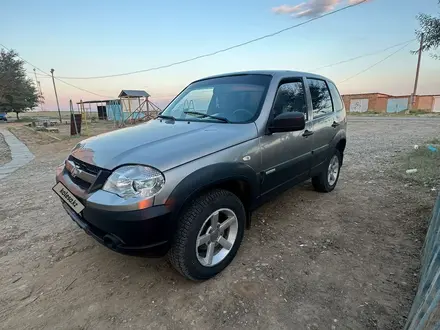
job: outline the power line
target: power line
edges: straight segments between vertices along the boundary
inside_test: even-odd
[[[417,40],[415,37],[414,39],[408,40],[404,42],[399,43],[381,50],[374,52],[362,55],[345,60],[330,64],[310,70],[311,71],[315,71],[327,68],[346,63],[362,58],[378,54],[394,48],[402,45],[405,44],[405,45],[413,41]]]
[[[113,98],[115,97],[107,96],[99,94],[93,92],[74,85],[66,82],[63,80],[57,77],[55,77],[53,78],[65,84],[82,91],[92,94],[96,96],[107,98]],[[29,65],[33,67],[44,74],[45,75],[50,77],[52,75],[50,75],[46,72],[23,58],[20,56],[18,55],[16,56]],[[11,49],[0,43],[0,47],[1,46],[6,49],[6,50],[11,51]]]
[[[186,63],[197,60],[203,58],[212,56],[237,48],[265,39],[272,37],[287,31],[307,24],[314,21],[337,13],[345,10],[359,5],[367,1],[368,0],[363,0],[356,3],[348,5],[339,9],[329,12],[317,17],[312,18],[301,23],[296,24],[288,27],[269,34],[264,35],[260,37],[238,44],[225,48],[219,50],[194,57],[187,59],[175,62],[165,65],[145,69],[122,73],[116,74],[106,75],[100,76],[78,77],[61,76],[58,78],[67,79],[96,79],[116,77],[136,74],[146,72],[154,71]]]
[[[42,76],[46,76],[51,77],[49,75],[38,73],[35,74]],[[27,72],[25,73],[34,74],[33,70],[32,72],[30,71],[25,71]],[[3,44],[2,46],[4,47]]]
[[[100,97],[111,98],[111,97],[99,94],[68,83],[61,79],[95,79],[106,78],[129,75],[157,70],[171,67],[193,61],[203,58],[213,56],[237,48],[268,38],[273,37],[277,35],[317,20],[359,5],[367,1],[368,0],[363,0],[356,3],[352,4],[346,6],[328,13],[326,13],[320,16],[312,18],[301,23],[293,25],[288,27],[266,35],[235,45],[209,53],[201,55],[195,57],[165,65],[142,70],[111,75],[90,77],[55,77],[53,78],[65,84],[77,89]],[[49,74],[21,57],[17,56],[25,62],[41,72],[47,76],[51,76]],[[1,46],[10,51],[10,49],[0,43]]]
[[[74,85],[65,81],[60,79],[61,78],[53,77],[57,80],[65,84],[75,88],[82,91],[92,94],[96,96],[103,97],[109,99],[113,99],[116,97],[112,96],[108,96],[99,94],[82,88]]]
[[[40,78],[38,79],[43,78],[52,78],[49,76],[41,75],[37,74],[37,78]],[[27,73],[30,75],[31,75],[31,73]]]
[[[402,50],[409,45],[412,41],[405,44],[405,45],[389,55],[384,58],[378,62],[361,71],[354,75],[344,80],[339,82],[339,84],[341,84],[356,77],[365,72],[380,64],[385,61],[389,58],[391,57]]]

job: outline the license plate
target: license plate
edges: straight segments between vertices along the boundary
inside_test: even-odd
[[[72,208],[75,212],[79,214],[85,207],[61,182],[58,182],[52,189],[56,194]]]

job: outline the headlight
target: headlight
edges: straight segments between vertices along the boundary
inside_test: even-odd
[[[147,166],[135,165],[130,165],[128,166],[124,166],[119,168],[112,173],[104,185],[103,190],[116,194],[122,198],[139,197],[147,198],[156,195],[164,185],[165,179],[162,173],[155,169]]]

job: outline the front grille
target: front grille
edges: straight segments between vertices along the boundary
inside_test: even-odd
[[[91,183],[85,181],[78,177],[73,177],[70,172],[67,171],[70,179],[71,179],[71,181],[81,188],[85,190],[88,190],[90,188],[91,184]]]
[[[86,172],[95,175],[96,177],[101,169],[98,167],[97,166],[86,163],[72,156],[69,156],[69,160],[75,163],[76,166],[80,169]]]
[[[83,174],[78,174],[77,176],[73,176],[70,171],[70,170],[66,168],[66,171],[73,183],[74,183],[80,187],[85,190],[90,190],[92,185],[103,171],[99,167],[84,162],[72,156],[69,156],[68,160],[75,165],[76,168],[82,171]]]

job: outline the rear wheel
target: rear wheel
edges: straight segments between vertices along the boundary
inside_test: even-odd
[[[317,176],[312,178],[312,183],[315,189],[316,190],[322,192],[331,192],[335,187],[337,183],[339,178],[342,157],[339,150],[335,149],[333,154],[328,161],[324,171]]]
[[[246,213],[243,205],[238,197],[229,191],[217,189],[209,192],[195,199],[183,213],[179,219],[178,227],[169,253],[170,263],[184,276],[193,280],[206,280],[216,275],[229,265],[235,256],[241,243],[243,237]]]

